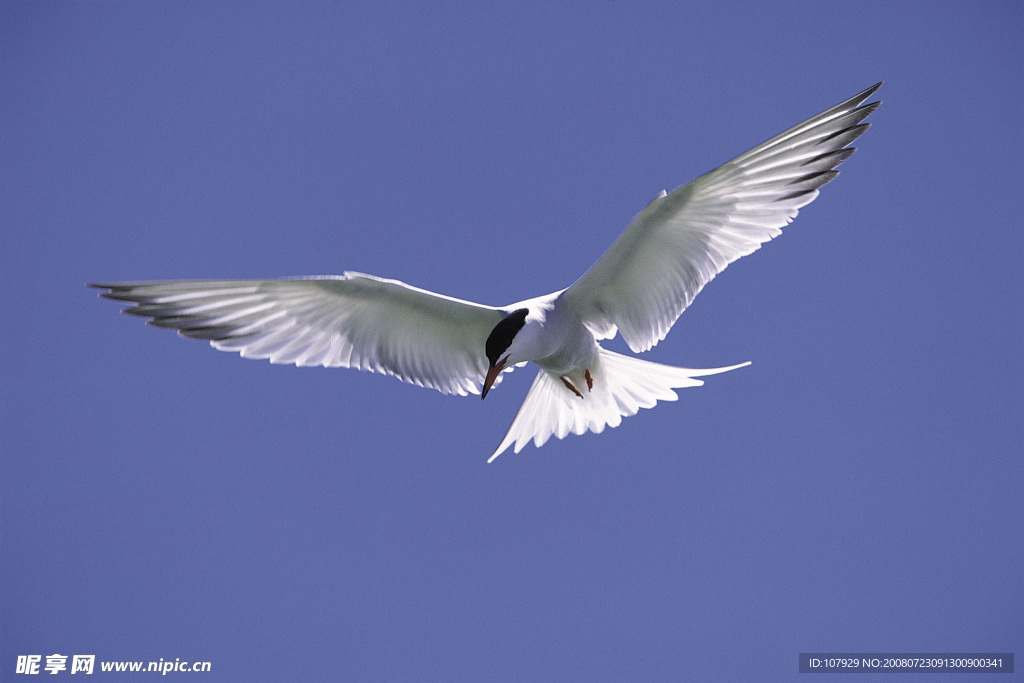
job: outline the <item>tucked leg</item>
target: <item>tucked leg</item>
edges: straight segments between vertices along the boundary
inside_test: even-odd
[[[583,398],[582,394],[577,390],[575,386],[571,383],[569,379],[564,376],[560,377],[560,378],[566,387],[574,393],[577,397]]]

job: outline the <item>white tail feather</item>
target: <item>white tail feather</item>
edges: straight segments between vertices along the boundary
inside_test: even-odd
[[[570,433],[581,435],[587,432],[601,433],[606,426],[617,427],[624,417],[636,414],[640,408],[652,408],[659,400],[673,401],[679,398],[673,389],[700,386],[704,381],[694,378],[721,373],[746,366],[750,362],[714,369],[692,369],[669,366],[622,355],[600,347],[598,368],[591,368],[594,384],[593,389],[579,397],[564,385],[559,378],[541,369],[503,440],[488,460],[489,463],[515,443],[514,452],[518,453],[531,440],[540,448],[552,435],[561,440]]]

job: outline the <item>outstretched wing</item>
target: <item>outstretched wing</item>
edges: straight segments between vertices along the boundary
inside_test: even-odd
[[[662,340],[699,291],[731,262],[758,249],[761,244],[781,233],[781,228],[791,222],[801,208],[818,197],[818,189],[839,174],[835,168],[856,150],[848,146],[870,126],[861,122],[879,106],[880,102],[859,106],[881,86],[881,82],[838,105],[798,125],[720,167],[667,194],[663,193],[642,210],[599,261],[562,295],[598,338],[611,338],[618,330],[634,352],[646,351]]]
[[[334,277],[239,281],[231,280],[179,281],[97,284],[92,286],[107,290],[104,297],[136,304],[123,312],[150,318],[150,324],[175,329],[183,336],[209,341],[215,349],[240,352],[243,357],[301,366],[346,367],[392,375],[406,382],[452,394],[479,393],[488,365],[484,346],[491,329],[503,318],[498,309],[439,295],[395,281],[351,272]]]

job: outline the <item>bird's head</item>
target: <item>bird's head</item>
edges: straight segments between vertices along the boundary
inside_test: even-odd
[[[502,319],[492,330],[486,341],[485,350],[489,362],[489,366],[482,389],[481,398],[485,398],[495,381],[508,362],[510,349],[516,336],[525,325],[529,310],[525,308],[520,308],[512,312]]]

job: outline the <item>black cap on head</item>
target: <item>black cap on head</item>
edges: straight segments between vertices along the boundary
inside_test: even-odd
[[[485,350],[491,366],[496,365],[504,352],[508,349],[516,335],[525,324],[526,318],[529,312],[527,308],[515,310],[499,322],[493,329],[486,341]]]

